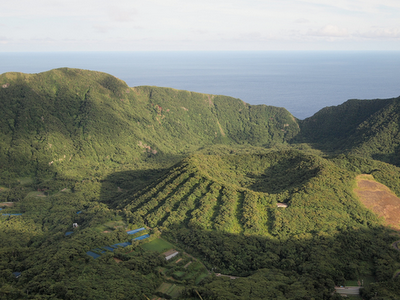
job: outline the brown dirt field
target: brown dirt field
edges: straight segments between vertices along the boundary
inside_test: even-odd
[[[123,261],[119,259],[114,257],[113,259],[118,263],[122,262]]]
[[[382,184],[375,181],[372,175],[363,174],[356,177],[357,187],[354,191],[361,201],[367,208],[371,210],[379,216],[384,218],[386,225],[390,226],[396,229],[400,229],[400,198],[395,195],[389,188]]]
[[[9,207],[13,207],[14,206],[14,202],[2,202],[1,204],[0,202],[0,207],[5,206]]]

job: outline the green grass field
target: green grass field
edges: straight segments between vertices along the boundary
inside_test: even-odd
[[[96,226],[95,230],[99,232],[110,231],[112,231],[116,229],[117,228],[126,228],[126,226],[127,226],[125,222],[121,220],[111,220],[103,224]]]
[[[158,251],[156,252],[162,253],[171,249],[175,247],[172,244],[161,238],[159,238],[147,243],[140,246],[145,250]]]
[[[173,273],[173,277],[177,279],[179,279],[183,277],[186,273],[183,271],[177,271]]]
[[[181,279],[188,280],[194,278],[192,277],[199,275],[193,272],[189,272],[191,273],[186,273],[184,277]]]
[[[166,293],[170,288],[173,284],[169,283],[164,283],[166,282],[162,283],[158,289],[157,288],[156,292]]]
[[[164,282],[161,285],[157,290],[156,292],[160,292],[164,294],[168,295],[172,298],[175,298],[179,296],[184,288],[183,286],[179,286],[174,284]]]
[[[184,289],[184,288],[185,287],[181,286],[174,285],[174,287],[167,293],[173,298],[175,298],[181,295],[181,294]]]
[[[196,285],[200,283],[203,279],[209,275],[208,272],[204,272],[202,273],[196,278],[195,283]]]
[[[358,281],[356,280],[348,280],[345,282],[345,286],[358,286]]]
[[[121,220],[116,220],[118,221],[110,221],[104,224],[107,227],[112,228],[121,227],[125,227],[126,225],[126,223],[125,222]]]

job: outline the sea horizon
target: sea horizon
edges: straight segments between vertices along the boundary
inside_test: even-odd
[[[324,107],[338,105],[350,99],[385,99],[400,96],[400,51],[330,51],[308,50],[306,51],[124,51],[28,52],[0,52],[0,74],[7,72],[38,73],[62,67],[77,68],[105,72],[125,81],[131,87],[145,85],[168,87],[202,93],[231,96],[253,105],[261,104],[284,107],[297,118],[303,119],[311,116]]]

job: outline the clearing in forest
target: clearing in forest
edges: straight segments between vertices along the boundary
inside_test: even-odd
[[[161,238],[159,238],[147,243],[140,246],[145,250],[158,251],[156,252],[162,253],[173,248],[174,247],[172,244]]]
[[[395,195],[389,188],[382,184],[375,181],[372,175],[363,174],[356,177],[357,187],[354,191],[361,201],[367,208],[371,210],[379,216],[384,218],[386,224],[396,229],[400,229],[400,198]]]

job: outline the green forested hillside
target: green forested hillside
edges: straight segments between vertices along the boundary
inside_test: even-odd
[[[350,153],[359,156],[368,157],[399,165],[399,146],[400,142],[399,127],[400,97],[395,99],[375,100],[350,100],[336,107],[328,107],[323,109],[310,118],[300,122],[301,130],[301,134],[296,137],[297,141],[311,143],[317,148],[329,152],[339,152]]]
[[[11,177],[28,175],[43,176],[57,172],[59,176],[72,177],[83,176],[100,177],[105,173],[121,168],[133,168],[149,160],[169,165],[191,152],[203,146],[218,143],[241,143],[257,145],[265,145],[284,142],[293,137],[299,130],[296,120],[284,109],[263,106],[254,107],[233,98],[180,91],[166,88],[145,87],[129,88],[125,83],[110,75],[96,72],[65,68],[38,74],[7,73],[0,76],[0,99],[1,107],[0,114],[1,138],[0,158],[3,163],[1,172],[3,180]]]
[[[337,107],[325,108],[307,120],[297,120],[285,109],[262,105],[253,106],[235,98],[154,87],[129,87],[122,81],[108,74],[91,71],[63,68],[37,74],[7,73],[0,76],[0,299],[322,299],[340,299],[333,287],[365,281],[361,294],[364,299],[399,299],[400,252],[391,245],[400,238],[398,232],[384,226],[384,222],[362,204],[354,192],[356,175],[369,173],[400,197],[400,173],[398,155],[399,98],[383,100],[351,100]],[[180,254],[168,262],[160,253],[173,248]],[[142,227],[139,233],[126,233]]]

